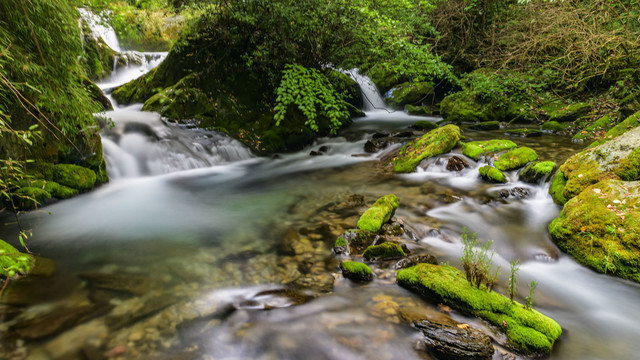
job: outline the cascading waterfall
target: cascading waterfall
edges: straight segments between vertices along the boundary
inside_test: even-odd
[[[82,20],[86,21],[89,27],[92,31],[92,36],[97,39],[102,38],[107,45],[112,49],[117,52],[121,52],[120,45],[116,34],[113,28],[107,24],[104,19],[87,9],[83,8],[78,8],[80,15]]]

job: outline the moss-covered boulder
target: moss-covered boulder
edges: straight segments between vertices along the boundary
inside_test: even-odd
[[[486,289],[473,286],[467,281],[462,272],[453,267],[428,264],[418,264],[416,266],[398,271],[397,280],[400,285],[418,293],[428,300],[438,303],[443,303],[459,310],[482,318],[504,332],[508,339],[508,344],[515,350],[526,355],[547,355],[551,353],[554,344],[562,331],[560,325],[552,319],[533,309],[526,308],[519,303],[510,301],[507,297]]]
[[[92,80],[99,80],[104,78],[111,74],[117,54],[117,52],[112,49],[106,44],[102,38],[94,35],[88,25],[83,21],[81,25],[83,32],[83,53],[79,60],[82,67],[85,71],[86,76]]]
[[[464,144],[462,150],[463,155],[475,160],[479,160],[481,156],[488,155],[499,152],[513,149],[517,148],[517,144],[509,140],[492,139],[494,140],[468,142]]]
[[[417,103],[428,96],[429,94],[433,92],[433,83],[429,82],[405,82],[394,87],[385,94],[385,101],[392,107],[399,109],[403,109],[405,104]]]
[[[30,255],[22,253],[11,245],[0,239],[0,277],[10,278],[19,275],[27,274],[31,269],[34,263],[34,258]]]
[[[144,104],[142,111],[155,111],[166,117],[179,120],[184,119],[199,119],[214,117],[216,112],[213,102],[206,94],[196,87],[191,87],[199,81],[194,79],[197,75],[192,74],[182,79],[175,85],[165,89],[149,98]]]
[[[471,129],[476,130],[498,130],[500,129],[500,125],[499,121],[487,121],[485,122],[481,122],[470,126]]]
[[[425,106],[419,105],[415,105],[407,104],[404,106],[404,110],[410,115],[418,115],[416,116],[423,115],[428,115],[432,114],[432,110],[429,108]]]
[[[56,164],[53,169],[53,180],[60,184],[74,189],[85,190],[92,188],[96,182],[97,177],[95,172],[81,166],[70,164]]]
[[[527,147],[521,147],[510,151],[503,154],[494,162],[494,166],[498,169],[503,171],[507,171],[517,169],[524,166],[530,162],[537,160],[538,157],[536,152],[532,149]]]
[[[628,131],[639,126],[640,126],[640,111],[630,116],[607,131],[602,138],[590,144],[590,147],[594,147],[601,144],[605,143],[607,141],[614,139]]]
[[[36,187],[21,187],[12,193],[12,201],[17,210],[30,210],[42,204],[53,196],[50,193],[44,189]]]
[[[610,129],[614,126],[615,122],[613,117],[609,113],[594,122],[582,128],[582,130],[577,133],[573,136],[573,141],[584,141],[596,138],[600,134]]]
[[[541,130],[543,131],[555,133],[564,133],[569,125],[571,124],[567,123],[560,123],[556,121],[545,121],[541,126]]]
[[[576,120],[581,117],[587,115],[592,109],[592,105],[585,103],[577,103],[562,107],[554,111],[549,114],[549,120],[559,122],[571,122]]]
[[[640,146],[640,128],[634,128],[615,139],[595,147],[589,148],[570,157],[559,169],[553,181],[550,192],[556,203],[562,204],[579,194],[588,187],[606,179],[638,180],[637,176],[639,167],[637,156],[637,150]]]
[[[485,122],[489,120],[489,115],[481,104],[477,103],[474,98],[463,92],[458,92],[447,96],[443,99],[440,105],[440,112],[444,120],[456,123],[465,122]]]
[[[460,128],[454,125],[447,125],[433,130],[419,138],[405,145],[400,151],[398,155],[394,160],[394,171],[397,173],[405,173],[412,172],[422,160],[451,151],[456,145],[460,139]]]
[[[519,180],[529,183],[537,183],[548,178],[552,172],[556,169],[556,163],[552,161],[544,161],[540,162],[536,162],[530,163],[523,168],[519,174]]]
[[[373,280],[373,275],[372,271],[369,266],[365,264],[360,262],[348,261],[344,261],[340,263],[340,268],[344,277],[353,281],[360,282],[365,282]]]
[[[490,182],[497,183],[506,183],[507,180],[503,172],[489,165],[479,168],[479,173],[482,178]]]
[[[386,242],[378,245],[374,245],[367,247],[363,253],[363,257],[367,260],[377,259],[381,260],[397,258],[406,256],[406,254],[400,245],[396,243],[390,242]]]
[[[91,98],[101,105],[102,109],[106,111],[113,110],[113,107],[110,100],[106,97],[103,91],[93,82],[85,76],[83,79],[83,84],[85,88],[89,93]]]
[[[558,218],[554,219],[549,226],[549,231],[552,238],[559,247],[579,262],[599,272],[614,275],[640,283],[640,182],[636,181],[629,182],[607,179],[588,187],[567,202]]]
[[[519,129],[512,129],[506,130],[506,134],[514,136],[527,137],[538,137],[542,136],[542,131],[538,129],[526,128],[521,128]]]
[[[395,85],[409,81],[409,78],[394,71],[389,69],[383,64],[376,64],[367,71],[367,74],[375,85],[377,86],[381,93],[385,93]]]
[[[389,194],[380,198],[368,209],[362,214],[357,223],[357,227],[362,230],[365,230],[371,232],[376,232],[387,222],[392,218],[399,205],[399,198],[393,194]]]

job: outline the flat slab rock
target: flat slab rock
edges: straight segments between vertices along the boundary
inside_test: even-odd
[[[449,324],[435,322],[424,319],[414,321],[414,325],[421,330],[425,337],[423,341],[424,345],[439,359],[446,360],[488,360],[492,359],[494,349],[489,336],[473,328],[466,324],[453,323]]]

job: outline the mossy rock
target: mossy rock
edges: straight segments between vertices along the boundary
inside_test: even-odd
[[[508,339],[508,343],[514,350],[527,355],[549,355],[555,342],[562,332],[560,325],[552,319],[533,309],[526,308],[519,303],[510,301],[507,297],[482,287],[478,288],[473,286],[467,281],[462,272],[453,267],[428,264],[418,264],[416,266],[398,271],[397,280],[400,285],[413,291],[436,303],[443,303],[464,312],[480,317],[487,321],[505,333]]]
[[[416,116],[425,115],[430,115],[431,113],[431,109],[425,106],[417,105],[406,104],[404,107],[405,111],[410,115],[418,115]]]
[[[405,76],[388,69],[382,64],[375,64],[372,68],[368,70],[367,74],[375,85],[376,85],[381,93],[385,93],[395,85],[409,81],[409,78]]]
[[[174,86],[166,89],[161,92],[154,95],[145,102],[142,111],[155,111],[166,117],[179,120],[186,119],[201,119],[205,117],[212,117],[216,115],[216,111],[211,101],[206,94],[197,88],[190,87],[182,80]]]
[[[106,97],[103,91],[93,82],[85,76],[81,79],[83,80],[83,84],[92,99],[101,105],[101,110],[107,111],[114,110],[110,100]]]
[[[486,130],[484,131],[493,130],[499,130],[500,128],[500,122],[498,121],[488,121],[484,122],[481,122],[470,126],[471,129],[476,130]]]
[[[530,162],[534,161],[538,159],[537,153],[533,149],[526,147],[521,147],[503,154],[494,162],[494,166],[498,169],[503,171],[507,171],[517,169],[524,166]]]
[[[489,115],[485,110],[482,105],[476,102],[474,97],[464,92],[456,92],[445,97],[440,104],[440,112],[444,120],[455,123],[466,122],[485,122],[489,120]]]
[[[640,169],[638,165],[637,150],[640,146],[640,128],[634,128],[615,139],[595,147],[589,148],[570,157],[559,169],[558,173],[554,179],[550,192],[556,203],[562,204],[579,194],[588,187],[606,179],[618,179],[637,180],[636,175]]]
[[[87,190],[92,188],[96,182],[97,178],[95,172],[89,169],[77,165],[69,164],[55,164],[53,171],[53,180],[60,184],[74,189],[83,190]]]
[[[599,272],[613,275],[640,283],[640,232],[640,182],[636,181],[628,182],[607,179],[588,187],[567,202],[559,216],[550,223],[549,230],[551,237],[558,246],[579,262]]]
[[[385,101],[392,107],[400,109],[406,104],[415,103],[420,101],[425,98],[431,93],[433,92],[433,83],[429,82],[406,82],[401,84],[400,84],[388,91],[385,95]]]
[[[2,240],[0,240],[0,277],[11,278],[20,275],[28,274],[34,264],[34,259],[31,255],[22,253],[13,246]]]
[[[482,156],[517,148],[517,144],[509,140],[492,139],[494,140],[468,142],[464,144],[462,150],[463,155],[477,161]]]
[[[640,111],[640,93],[636,92],[630,94],[622,99],[619,104],[620,112],[623,117],[628,117],[635,113]]]
[[[616,138],[622,135],[628,131],[639,126],[640,126],[640,112],[637,112],[627,118],[610,129],[606,132],[602,139],[596,141],[591,144],[590,143],[590,147],[594,147],[601,144],[605,143],[605,142]]]
[[[440,126],[439,125],[433,122],[424,120],[426,121],[418,121],[411,125],[410,128],[417,130],[424,131],[430,131],[438,128]]]
[[[374,245],[367,247],[363,253],[363,257],[367,260],[377,259],[382,260],[402,257],[406,256],[405,252],[400,245],[395,243],[390,242],[386,242],[378,245]]]
[[[569,123],[560,123],[556,121],[545,121],[541,126],[541,130],[556,133],[564,133],[566,130],[570,125]]]
[[[503,172],[493,167],[487,165],[479,168],[479,173],[482,178],[488,181],[495,183],[506,183],[507,180]]]
[[[16,206],[17,210],[30,210],[38,206],[43,204],[44,202],[52,197],[51,193],[41,188],[37,187],[23,187],[18,189],[12,193],[13,203]]]
[[[573,136],[573,140],[578,141],[583,141],[595,138],[597,134],[602,132],[607,131],[613,127],[614,121],[611,115],[607,114],[597,120],[593,123],[585,127],[579,132]]]
[[[344,277],[350,280],[358,282],[367,282],[373,280],[373,275],[372,271],[369,266],[365,264],[360,262],[348,261],[344,261],[340,263],[340,268]]]
[[[549,114],[549,120],[559,122],[571,122],[576,120],[581,117],[587,115],[592,109],[592,105],[585,103],[577,103],[575,104],[567,105]]]
[[[405,145],[400,151],[398,155],[394,160],[394,171],[397,173],[405,173],[412,172],[422,160],[451,151],[456,145],[460,139],[460,131],[459,127],[450,124],[433,130],[419,138]]]
[[[538,129],[524,128],[520,128],[522,129],[512,129],[506,130],[506,134],[515,136],[526,137],[538,137],[542,136],[542,131]]]
[[[341,236],[340,236],[335,241],[333,249],[334,253],[339,254],[346,253],[348,249],[348,244],[345,238]]]
[[[378,232],[382,226],[392,218],[399,205],[399,198],[393,194],[389,194],[380,198],[368,209],[362,214],[357,223],[359,229],[371,232]]]
[[[546,180],[551,173],[556,169],[557,165],[554,161],[544,161],[540,162],[534,162],[529,164],[525,166],[519,174],[519,180],[529,183],[537,183],[543,180]]]
[[[79,60],[80,64],[84,70],[87,77],[92,80],[100,80],[110,75],[113,69],[114,61],[118,53],[112,49],[106,44],[102,38],[94,38],[91,31],[86,23],[82,22],[83,34],[83,53]]]
[[[77,195],[79,192],[78,190],[60,184],[54,181],[38,179],[34,180],[27,180],[20,182],[19,186],[22,188],[31,187],[42,189],[49,193],[53,197],[61,199],[65,199],[70,198]]]

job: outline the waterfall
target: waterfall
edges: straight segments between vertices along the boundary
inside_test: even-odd
[[[377,111],[379,110],[392,111],[385,103],[375,84],[371,80],[370,78],[366,76],[359,73],[357,68],[346,72],[357,82],[361,89],[363,97],[363,111],[368,112]]]
[[[120,52],[121,50],[117,36],[114,30],[110,25],[106,24],[105,20],[99,16],[84,8],[78,8],[78,12],[79,12],[82,20],[86,21],[89,27],[92,31],[92,35],[95,39],[102,38],[107,45],[116,52]]]

